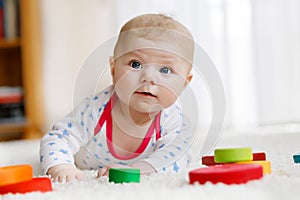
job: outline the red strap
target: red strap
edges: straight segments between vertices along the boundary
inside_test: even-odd
[[[105,107],[103,112],[99,119],[97,124],[94,130],[94,136],[96,136],[100,131],[102,127],[108,116],[109,115],[111,114],[112,105],[111,100],[112,99],[110,99]]]
[[[156,141],[161,138],[160,122],[161,111],[156,117],[155,121],[156,123],[155,122],[156,126],[155,128],[156,134]]]
[[[117,154],[114,149],[112,143],[112,123],[111,116],[108,117],[106,125],[107,144],[110,151],[112,155],[118,159],[125,160],[133,159],[139,155],[144,152],[150,141],[153,134],[157,119],[159,115],[158,114],[148,130],[147,133],[138,149],[133,153],[127,156],[122,156]],[[156,134],[156,138],[160,136],[158,131],[158,134]]]
[[[94,136],[96,136],[100,131],[105,121],[106,121],[106,128],[107,144],[110,151],[113,156],[119,159],[126,160],[128,160],[136,157],[140,154],[144,152],[144,151],[148,145],[154,132],[154,128],[155,128],[156,136],[156,141],[161,137],[160,128],[160,117],[161,113],[158,113],[147,132],[147,133],[141,144],[137,150],[133,153],[131,155],[125,156],[121,156],[117,154],[114,150],[112,143],[112,119],[111,114],[112,106],[112,100],[110,99],[107,104],[102,114],[99,119],[97,124],[94,130]]]

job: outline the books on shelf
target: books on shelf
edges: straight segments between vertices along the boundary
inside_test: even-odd
[[[5,39],[9,40],[18,38],[20,33],[19,27],[19,0],[0,0],[0,40]]]
[[[3,13],[3,0],[0,0],[0,38],[1,40],[4,36],[4,21],[3,16],[4,18]]]
[[[24,121],[25,119],[24,110],[23,89],[20,87],[15,87],[1,86],[0,89],[0,123],[9,122],[17,122]]]

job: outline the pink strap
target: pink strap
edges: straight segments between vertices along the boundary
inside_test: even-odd
[[[100,131],[102,127],[108,116],[109,115],[110,115],[112,107],[111,100],[112,99],[110,99],[107,104],[106,107],[105,107],[103,112],[99,119],[97,124],[94,130],[94,136],[96,136]]]
[[[155,119],[155,120],[156,128],[155,126],[156,130],[156,141],[161,138],[160,122],[161,113],[162,112],[158,113],[158,114]]]
[[[106,130],[107,144],[110,151],[112,155],[118,159],[124,160],[128,160],[136,157],[140,154],[144,152],[144,151],[148,145],[154,132],[154,128],[155,128],[156,134],[156,141],[161,137],[160,128],[160,117],[161,113],[158,113],[147,132],[147,133],[141,144],[137,150],[133,153],[131,155],[125,156],[121,156],[116,153],[113,147],[112,140],[112,119],[111,114],[112,106],[112,100],[110,99],[105,108],[102,114],[99,119],[97,124],[94,130],[94,136],[96,136],[100,131],[105,121],[106,121]]]
[[[127,156],[122,156],[117,154],[114,149],[112,143],[113,143],[112,138],[112,131],[111,116],[108,117],[111,119],[107,119],[106,128],[107,126],[107,133],[106,131],[107,139],[107,144],[110,151],[112,155],[118,159],[125,160],[133,159],[139,155],[144,152],[144,151],[148,145],[151,139],[151,137],[154,131],[155,124],[156,124],[155,122],[157,118],[155,118],[155,119],[148,130],[147,133],[138,149],[133,153]]]

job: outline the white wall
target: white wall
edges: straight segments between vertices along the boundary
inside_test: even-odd
[[[266,0],[262,1],[246,0],[157,0],[42,0],[43,52],[43,60],[44,78],[46,123],[45,130],[49,129],[54,122],[63,117],[72,109],[74,89],[76,78],[83,63],[93,50],[101,44],[117,34],[121,25],[133,16],[148,12],[164,13],[172,16],[187,26],[193,33],[196,43],[203,47],[216,65],[224,84],[226,95],[226,109],[227,119],[226,124],[231,128],[247,129],[262,125],[277,123],[299,123],[300,117],[299,101],[300,97],[300,70],[299,66],[300,60],[299,52],[300,30],[299,6],[300,0]],[[203,107],[205,112],[210,112],[205,100],[197,103]]]
[[[71,111],[73,104],[73,91],[76,78],[82,64],[91,51],[104,41],[117,32],[116,26],[113,24],[113,20],[109,20],[110,16],[111,6],[107,1],[95,0],[84,1],[64,0],[42,0],[41,6],[42,14],[42,27],[43,65],[43,75],[45,95],[44,100],[46,119],[45,130],[49,130],[54,122],[61,118]]]
[[[300,119],[300,108],[299,104],[300,100],[300,16],[300,1],[294,0],[266,0],[262,1],[253,1],[253,13],[255,58],[255,66],[258,73],[256,85],[260,97],[259,102],[259,116],[261,124],[270,124],[299,123]],[[270,8],[268,5],[272,5]]]

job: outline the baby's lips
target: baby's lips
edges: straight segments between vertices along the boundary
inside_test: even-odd
[[[158,97],[150,92],[142,92],[144,91],[140,92],[139,91],[135,92],[135,93],[148,96],[156,97]]]

